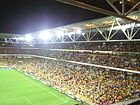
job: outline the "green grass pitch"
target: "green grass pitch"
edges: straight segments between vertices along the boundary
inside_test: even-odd
[[[6,69],[0,69],[0,105],[71,105],[78,104],[79,102],[67,96],[52,88],[26,75],[25,74],[13,69],[9,69],[5,70]],[[86,103],[85,103],[81,105],[90,105]]]

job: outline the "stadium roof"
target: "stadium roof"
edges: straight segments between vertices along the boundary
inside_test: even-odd
[[[51,32],[51,31],[55,32],[53,31],[65,30],[69,32],[70,31],[72,31],[76,29],[83,29],[81,30],[86,29],[96,28],[107,27],[111,27],[113,23],[114,18],[115,19],[118,19],[122,24],[125,23],[125,24],[130,23],[131,23],[131,21],[127,21],[120,18],[117,18],[113,16],[110,16],[106,17],[95,19],[85,21],[72,24],[58,27],[49,29],[46,29]],[[4,33],[0,33],[0,37],[7,38],[21,37],[22,36],[27,34],[14,34]],[[129,17],[136,20],[140,20],[140,11],[136,11],[132,13],[127,16]],[[41,31],[43,31],[41,30],[39,31],[38,31],[30,33],[31,34],[35,35],[37,34]],[[115,23],[116,25],[118,24],[116,23]]]
[[[107,0],[112,7],[118,14],[111,12],[110,11],[101,9],[97,7],[97,8],[93,6],[74,0],[56,0],[58,1],[74,5],[88,10],[95,11],[96,11],[101,13],[106,12],[103,14],[112,15],[107,17],[89,20],[72,24],[54,28],[43,30],[38,31],[25,34],[14,34],[0,33],[0,38],[4,38],[6,42],[8,38],[15,39],[17,40],[22,39],[21,37],[25,37],[28,35],[30,35],[27,40],[32,39],[31,36],[35,39],[39,39],[39,37],[41,37],[43,39],[48,38],[47,41],[51,39],[50,43],[51,42],[59,42],[70,41],[74,42],[81,36],[79,35],[84,36],[85,40],[90,41],[91,41],[90,35],[85,35],[88,33],[95,32],[95,36],[98,33],[107,41],[111,39],[118,31],[111,35],[112,31],[115,30],[122,30],[128,40],[130,40],[135,36],[138,31],[139,33],[140,21],[140,11],[131,12],[133,11],[137,8],[138,10],[140,2],[137,0],[127,0],[128,4],[130,2],[133,4],[135,4],[131,9],[126,12],[125,13],[124,7],[125,9],[124,4],[126,3],[122,3],[122,9],[120,13],[118,7],[117,9],[113,3],[117,1],[120,3],[124,1],[122,0],[112,0],[114,1]],[[105,32],[105,36],[103,33],[106,31],[110,32],[108,34],[107,36]],[[71,40],[67,40],[67,37],[71,38],[69,39]],[[79,37],[75,38],[77,34],[78,36]],[[132,34],[133,32],[137,32],[133,34]],[[129,30],[131,31],[129,34]],[[27,39],[28,38],[23,38],[25,39]],[[124,31],[128,30],[127,31],[127,32]],[[133,29],[136,28],[135,30]],[[40,34],[41,36],[39,36]],[[139,37],[138,39],[140,39]],[[121,29],[122,28],[124,29]],[[89,38],[86,38],[87,37]]]
[[[95,19],[85,21],[72,24],[63,26],[50,29],[47,29],[50,31],[61,30],[65,29],[64,30],[68,31],[72,31],[76,29],[85,29],[98,28],[111,26],[113,24],[113,20],[116,19],[120,19],[118,20],[122,23],[128,24],[126,23],[131,23],[131,21],[127,21],[120,18],[112,17],[114,16],[111,16],[107,17]],[[129,17],[136,20],[140,20],[140,11],[137,11],[132,13],[127,17]],[[116,22],[115,24],[117,24]],[[39,30],[38,32],[40,32]],[[35,33],[37,33],[36,31]]]

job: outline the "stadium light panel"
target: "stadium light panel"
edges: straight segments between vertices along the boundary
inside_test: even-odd
[[[70,36],[74,34],[76,33],[74,32],[70,32],[66,34],[68,34]]]
[[[119,29],[125,30],[132,27],[133,24],[125,24],[127,25],[117,26],[113,27],[113,30],[121,30]]]
[[[81,29],[77,29],[76,32],[76,34],[81,34],[81,32],[82,34]]]
[[[85,35],[85,33],[82,33],[82,35]]]
[[[60,31],[57,31],[56,33],[56,37],[57,36],[59,37],[64,36],[64,32]]]
[[[25,38],[23,37],[19,37],[16,39],[21,40],[25,40]]]
[[[137,27],[140,27],[140,24],[136,24]]]
[[[32,34],[26,34],[25,36],[25,40],[30,42],[31,41],[33,40]]]
[[[42,40],[50,40],[51,39],[51,35],[48,31],[44,30],[45,31],[41,31],[39,34],[39,38]]]

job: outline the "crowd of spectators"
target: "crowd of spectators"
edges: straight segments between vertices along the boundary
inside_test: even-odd
[[[60,59],[80,62],[85,63],[101,65],[119,68],[131,69],[140,71],[140,42],[109,42],[107,43],[71,43],[56,44],[36,45],[32,46],[26,45],[20,47],[20,45],[2,45],[0,52],[2,54],[25,54],[45,56],[53,58],[59,59],[59,61],[55,61],[46,59],[38,58],[27,58],[8,56],[0,56],[0,66],[5,67],[15,67],[37,78],[53,85],[70,92],[74,95],[79,96],[97,105],[108,105],[122,101],[125,101],[137,98],[140,98],[140,74],[129,73],[125,72],[108,69],[88,66],[78,64],[74,64],[66,62],[61,61]],[[106,53],[102,52],[98,53],[94,53],[94,51],[112,51],[116,53]],[[82,50],[90,50],[93,52],[85,52]],[[76,50],[78,51],[67,51],[68,50]]]
[[[97,43],[93,42],[86,43],[88,42],[84,43],[64,43],[56,44],[58,43],[51,44],[47,44],[43,46],[41,45],[35,45],[35,47],[41,47],[49,49],[75,49],[84,50],[88,50],[97,51],[95,50],[104,51],[114,51],[129,52],[140,52],[140,42],[95,42]]]
[[[44,56],[60,59],[75,61],[86,63],[101,65],[115,67],[120,68],[131,69],[136,70],[140,70],[140,61],[139,57],[140,55],[130,55],[122,54],[124,55],[120,54],[122,55],[116,54],[95,54],[91,53],[79,52],[61,51],[48,51],[42,56]]]
[[[87,66],[77,64],[73,64],[59,61],[56,61],[39,58],[25,58],[9,57],[5,56],[0,58],[0,65],[3,66],[11,67],[15,67],[19,69],[23,72],[27,73],[37,78],[60,88],[67,89],[65,90],[69,91],[75,95],[82,96],[89,101],[93,103],[95,103],[95,105],[108,105],[122,101],[126,101],[140,97],[140,75],[131,73],[124,72],[112,70]]]
[[[40,48],[34,48],[28,49],[24,46],[26,48],[18,49],[4,49],[0,50],[0,53],[5,54],[27,54],[44,56],[51,57],[59,59],[69,60],[81,62],[85,63],[96,64],[101,65],[114,67],[121,68],[136,70],[140,70],[140,50],[139,42],[110,42],[108,43],[84,43],[66,44],[51,44],[47,46],[44,45],[44,48],[40,47],[38,47],[42,45],[35,46]],[[108,54],[100,53],[84,52],[64,51],[50,50],[52,49],[71,49],[76,50],[80,49],[85,50],[89,50],[96,51],[94,50],[105,51],[117,51],[117,54]],[[124,51],[133,52],[130,54],[126,53]],[[118,52],[119,51],[124,52],[124,53],[123,54]],[[135,52],[139,53],[139,54],[135,54]]]
[[[11,43],[13,44],[9,43],[0,43],[0,45],[1,49],[5,49],[6,47],[10,48],[9,47],[15,48],[14,47],[21,49],[28,48],[34,49],[32,48],[51,49],[71,49],[84,50],[88,50],[97,51],[95,50],[104,51],[114,51],[129,52],[140,52],[140,43],[139,41],[133,42],[134,41],[130,42],[132,41],[128,42],[95,42],[97,43],[93,42],[79,43],[58,43],[60,44],[56,43],[42,44],[17,44]]]

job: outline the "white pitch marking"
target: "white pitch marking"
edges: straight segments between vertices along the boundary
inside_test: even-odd
[[[31,105],[35,105],[25,96],[24,97]]]

